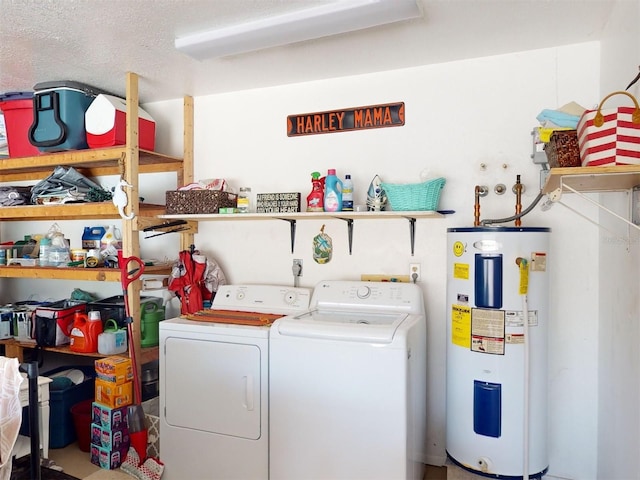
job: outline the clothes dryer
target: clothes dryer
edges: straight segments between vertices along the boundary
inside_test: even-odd
[[[391,480],[422,479],[425,445],[426,415],[426,320],[422,292],[416,284],[365,282],[325,281],[315,287],[309,311],[284,317],[273,322],[270,339],[270,479],[275,480],[312,478],[337,480],[344,479]]]
[[[211,309],[203,310],[199,320],[176,318],[160,322],[160,421],[161,457],[165,467],[163,478],[167,480],[201,479],[210,478],[214,479],[263,480],[268,478],[268,407],[269,324],[274,318],[308,309],[311,293],[309,289],[267,285],[226,285],[219,288]]]

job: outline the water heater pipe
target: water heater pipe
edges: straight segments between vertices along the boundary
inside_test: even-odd
[[[523,321],[524,349],[524,364],[523,368],[524,372],[523,399],[523,479],[529,479],[529,398],[530,376],[530,352],[529,329],[529,319],[528,294],[526,288],[522,297]],[[526,262],[526,259],[519,259],[518,266],[522,261]]]
[[[475,192],[474,215],[474,226],[480,226],[480,202],[481,190],[481,186],[477,185],[475,187]]]
[[[520,175],[517,175],[517,178],[515,186],[516,199],[515,214],[515,226],[521,226],[521,222],[522,200],[522,186],[520,178]]]

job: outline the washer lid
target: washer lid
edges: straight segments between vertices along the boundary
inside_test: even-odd
[[[292,336],[312,338],[320,338],[347,341],[382,343],[391,343],[399,326],[409,315],[405,313],[382,313],[350,311],[332,311],[315,309],[295,316],[284,317],[276,321],[272,327],[277,329],[278,334],[285,336]]]

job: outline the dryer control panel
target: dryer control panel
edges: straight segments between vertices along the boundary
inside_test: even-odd
[[[233,310],[288,315],[308,309],[311,296],[311,290],[306,288],[272,285],[222,285],[218,290],[212,304],[211,308],[221,310]]]

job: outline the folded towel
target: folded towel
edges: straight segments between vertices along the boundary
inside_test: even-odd
[[[569,114],[555,110],[545,109],[535,118],[542,124],[546,124],[546,122],[551,122],[555,125],[561,127],[566,127],[575,129],[581,116]]]

